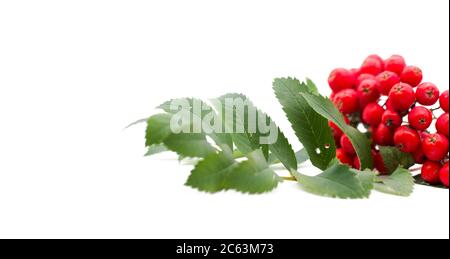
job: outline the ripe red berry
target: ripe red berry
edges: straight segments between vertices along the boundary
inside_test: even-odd
[[[361,74],[371,74],[375,76],[384,71],[384,62],[382,58],[377,55],[370,55],[370,56],[366,58],[361,66],[360,70]]]
[[[414,104],[415,100],[415,96],[413,88],[409,85],[405,83],[399,83],[392,88],[389,94],[390,105],[397,111],[402,112],[406,111]]]
[[[330,121],[329,120],[329,125],[331,129],[336,143],[340,143],[340,139],[343,134],[342,130],[334,123]],[[346,115],[345,117],[344,115],[344,119],[346,123],[347,124],[351,123],[350,122]]]
[[[375,169],[377,169],[381,174],[385,174],[387,171],[383,158],[380,152],[375,150],[372,150],[372,156],[374,164]]]
[[[449,162],[446,162],[442,168],[440,169],[439,173],[441,182],[444,186],[449,187]]]
[[[383,146],[390,146],[394,144],[393,138],[393,134],[391,130],[386,126],[384,124],[381,124],[374,130],[373,135],[373,142],[378,145]]]
[[[406,63],[403,57],[399,55],[394,55],[385,60],[385,70],[388,71],[396,73],[397,75],[401,75],[401,74],[406,66]]]
[[[400,78],[396,73],[389,71],[384,71],[376,77],[377,80],[379,84],[378,85],[378,90],[380,94],[384,95],[388,95],[393,86],[401,82]]]
[[[431,125],[433,118],[432,112],[428,109],[424,107],[420,106],[416,106],[418,107],[415,107],[409,112],[408,117],[408,121],[410,125],[414,128],[418,130],[425,130]]]
[[[449,115],[448,113],[444,113],[438,118],[436,122],[436,126],[437,132],[446,136],[447,137],[449,137]]]
[[[377,102],[380,97],[380,95],[378,91],[378,81],[373,79],[367,79],[360,83],[360,84],[357,88],[357,92],[361,108],[366,106],[368,104],[373,102]]]
[[[441,95],[439,99],[440,106],[445,112],[449,112],[449,90],[445,90]]]
[[[350,165],[348,166],[353,166],[353,156],[350,155],[345,152],[344,151],[342,148],[338,148],[336,151],[336,158],[343,164]]]
[[[420,146],[420,138],[419,133],[415,130],[407,126],[401,126],[395,131],[394,136],[394,142],[397,147],[403,152],[410,153],[417,151],[417,150]]]
[[[415,96],[418,102],[423,105],[429,106],[433,105],[438,101],[439,97],[439,90],[434,84],[430,83],[422,83],[417,87]]]
[[[413,151],[412,155],[417,165],[418,164],[423,164],[427,159],[422,149],[423,148],[421,148],[417,149],[414,153]]]
[[[440,183],[440,175],[439,171],[441,170],[441,166],[438,162],[428,161],[423,164],[421,171],[421,175],[423,180],[431,184],[435,185]]]
[[[355,82],[356,87],[357,87],[364,81],[368,79],[376,80],[376,77],[374,75],[370,74],[360,74],[357,78]]]
[[[359,160],[358,156],[355,156],[354,159],[353,164],[353,168],[357,169],[358,170],[362,169],[361,168],[360,160]]]
[[[363,122],[371,126],[378,126],[381,122],[382,116],[384,112],[385,111],[383,107],[376,103],[369,103],[364,109],[362,114],[362,118]]]
[[[422,147],[423,151],[428,159],[432,161],[439,161],[443,160],[448,153],[449,151],[449,145],[448,140],[444,135],[437,133],[435,134],[429,134],[422,142]]]
[[[344,152],[345,152],[350,155],[355,155],[356,153],[356,152],[350,140],[346,135],[342,135],[340,141],[341,146]]]
[[[334,96],[334,101],[333,101],[337,108],[344,114],[350,114],[358,111],[359,109],[359,102],[356,91],[352,89],[346,89],[341,91]]]
[[[401,81],[410,85],[413,87],[415,87],[421,83],[423,78],[423,75],[421,69],[417,67],[413,66],[407,66],[403,71],[401,74]]]
[[[391,129],[395,129],[402,125],[402,118],[397,112],[390,110],[385,110],[383,114],[381,123]]]
[[[328,81],[330,87],[334,92],[338,92],[345,89],[352,88],[354,87],[355,80],[354,75],[352,72],[346,69],[342,68],[337,68],[331,72],[329,76]]]

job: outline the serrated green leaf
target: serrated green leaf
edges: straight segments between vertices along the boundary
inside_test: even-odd
[[[307,152],[306,149],[303,148],[295,153],[295,154],[298,166],[299,165],[309,160],[309,157]],[[281,163],[277,157],[271,153],[268,160],[268,163],[272,165]]]
[[[367,170],[363,171],[361,171],[355,170],[355,171],[357,174],[357,176],[360,181],[362,185],[365,190],[372,190],[374,189],[374,185],[377,174],[372,171]]]
[[[399,167],[401,167],[407,169],[414,165],[415,161],[412,155],[408,153],[404,153],[399,150],[398,148],[394,147],[385,146],[381,146],[380,149],[380,153],[383,159],[383,161],[388,172],[389,173],[391,173],[395,171]]]
[[[169,151],[169,149],[163,144],[156,144],[158,145],[153,145],[149,147],[145,155],[143,156],[150,156],[161,153]]]
[[[304,175],[297,172],[291,172],[296,178],[303,190],[318,195],[328,197],[346,199],[357,199],[368,198],[371,192],[370,178],[371,176],[367,174],[360,176],[347,166],[338,164],[333,166],[326,170],[322,174],[313,177]]]
[[[357,154],[360,160],[362,169],[373,169],[373,162],[371,152],[371,142],[364,134],[360,132],[356,129],[346,124],[343,116],[329,99],[324,97],[310,94],[306,93],[302,93],[302,95],[308,103],[312,109],[313,109],[327,120],[331,121],[337,125],[349,138],[354,147]]]
[[[308,93],[310,93],[315,95],[319,95],[320,94],[318,89],[316,85],[311,79],[307,78],[306,81],[306,85],[308,88]]]
[[[271,191],[277,187],[282,180],[268,165],[263,153],[260,149],[248,154],[248,160],[242,162],[229,173],[226,182],[226,189],[233,189],[240,192],[252,194],[259,194]]]
[[[263,118],[272,124],[275,125],[272,119],[254,105],[245,95],[239,94],[228,94],[218,98],[222,107],[215,107],[222,111],[234,109],[225,102],[226,99],[232,99],[234,100],[239,99],[246,102],[247,106],[243,115],[238,112],[235,112],[233,118],[229,120],[224,119],[224,124],[231,128],[235,129],[240,128],[244,129],[245,133],[233,133],[233,140],[236,146],[242,153],[246,154],[259,148],[263,150],[263,154],[267,159],[269,155],[269,151],[280,160],[283,165],[288,169],[297,169],[297,163],[295,155],[291,145],[279,127],[275,127],[278,129],[276,142],[268,145],[260,143],[260,139],[263,135],[260,131],[258,127],[256,127],[256,132],[250,132],[249,127],[249,110],[253,110],[257,112],[256,117],[257,121]]]
[[[204,160],[200,161],[191,173],[186,183],[186,185],[199,190],[212,193],[218,192],[226,189],[226,179],[230,173],[237,165],[237,164],[230,154],[226,152],[219,153],[213,153],[208,155]]]
[[[309,105],[301,94],[313,91],[306,84],[302,83],[296,79],[288,78],[283,78],[274,80],[273,86],[276,95],[286,114],[288,119],[291,123],[296,135],[307,151],[309,157],[313,165],[323,170],[325,170],[330,162],[335,156],[335,152],[336,150],[331,130],[328,126],[327,120],[320,115]]]
[[[148,119],[147,123],[146,136],[146,146],[149,147],[153,145],[161,144],[166,138],[172,134],[172,132],[170,128],[170,125],[171,115],[167,114],[159,114],[152,116]]]
[[[374,188],[378,191],[389,194],[407,197],[411,195],[413,191],[414,187],[414,179],[409,171],[406,169],[400,167],[389,176],[380,176],[376,178],[378,182],[374,184]]]
[[[186,134],[172,134],[165,139],[164,142],[165,146],[172,151],[176,152],[179,155],[183,157],[205,157],[212,153],[216,152],[215,148],[208,142],[204,134],[184,133]]]
[[[414,176],[415,184],[420,185],[421,185],[434,188],[443,189],[447,189],[449,188],[441,184],[437,185],[432,185],[427,182],[422,178],[421,174],[417,174],[419,175]]]

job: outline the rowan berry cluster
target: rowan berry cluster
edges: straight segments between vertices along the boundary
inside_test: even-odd
[[[332,71],[328,79],[329,85],[332,91],[330,98],[346,119],[348,124],[361,129],[360,125],[364,125],[372,140],[372,154],[375,168],[381,173],[386,173],[385,165],[379,151],[379,146],[396,146],[400,151],[412,154],[417,164],[422,164],[422,178],[430,184],[443,184],[449,187],[449,113],[449,91],[447,90],[441,93],[436,85],[428,82],[422,82],[423,74],[421,68],[407,65],[404,58],[398,55],[394,55],[385,60],[377,55],[371,55],[365,59],[360,68],[354,69],[339,68]],[[337,147],[336,157],[343,163],[359,169],[360,165],[354,149],[350,140],[337,126],[330,122]]]

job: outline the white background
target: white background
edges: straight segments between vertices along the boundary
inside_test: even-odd
[[[272,92],[271,85],[273,78],[281,76],[309,77],[315,80],[324,94],[328,93],[326,81],[329,71],[338,66],[357,67],[367,54],[378,53],[385,57],[395,53],[403,54],[409,63],[422,66],[426,80],[434,82],[443,90],[449,87],[449,2],[440,0],[318,1],[212,0],[116,1],[17,1],[0,1],[0,237],[35,238],[420,238],[449,238],[449,191],[418,187],[411,198],[402,198],[376,193],[369,200],[347,201],[316,197],[299,190],[295,183],[284,183],[274,192],[258,196],[249,196],[231,192],[212,195],[200,193],[183,185],[191,167],[187,165],[180,166],[173,155],[144,158],[144,125],[122,131],[128,123],[152,114],[156,105],[173,97],[193,96],[203,98],[215,97],[228,92],[241,92],[249,95],[259,107],[271,114],[286,133],[296,148],[300,146]]]

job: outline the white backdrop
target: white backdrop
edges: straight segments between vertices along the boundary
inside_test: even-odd
[[[329,91],[326,82],[329,71],[337,66],[356,67],[367,54],[378,53],[385,57],[395,53],[403,54],[409,63],[420,66],[424,70],[425,80],[435,82],[442,90],[449,87],[449,2],[440,0],[316,1],[212,0],[118,1],[23,1],[0,1],[0,237],[183,238],[449,238],[449,191],[418,187],[411,198],[401,198],[376,193],[369,200],[347,201],[316,197],[299,190],[295,183],[285,183],[273,193],[257,196],[249,196],[231,192],[212,195],[200,193],[183,185],[191,167],[187,165],[180,166],[172,155],[144,158],[144,124],[124,131],[126,124],[151,114],[153,107],[170,98],[192,96],[203,98],[215,97],[228,92],[241,92],[249,95],[258,106],[269,113],[287,134],[296,148],[300,147],[271,89],[272,78],[282,76],[311,77],[326,95]]]

